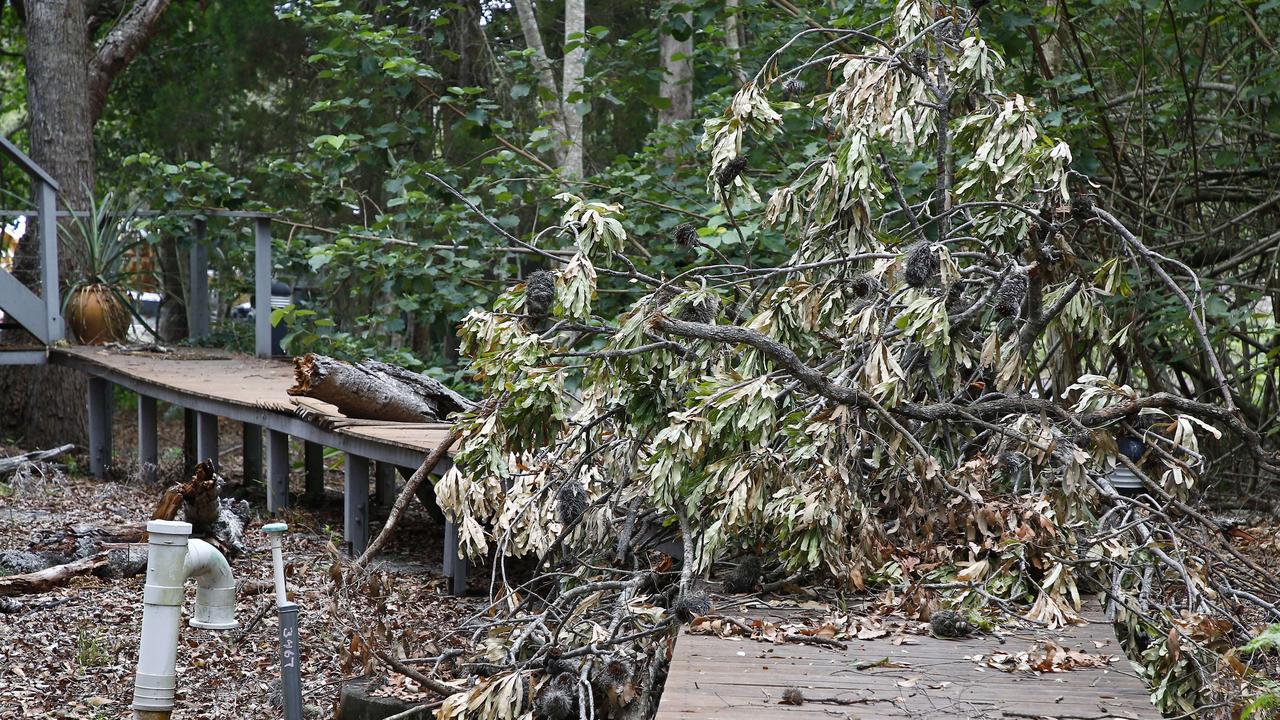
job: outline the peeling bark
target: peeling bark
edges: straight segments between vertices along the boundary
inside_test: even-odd
[[[433,379],[404,369],[372,360],[352,364],[321,355],[309,354],[295,360],[295,385],[288,390],[289,395],[309,397],[333,404],[347,417],[398,422],[432,422],[442,420],[452,413],[472,408],[472,403]]]

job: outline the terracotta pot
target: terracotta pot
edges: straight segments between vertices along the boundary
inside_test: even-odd
[[[66,317],[68,325],[77,338],[84,344],[97,345],[113,342],[122,342],[126,339],[130,323],[130,315],[127,308],[107,285],[95,284],[77,288],[68,299]]]

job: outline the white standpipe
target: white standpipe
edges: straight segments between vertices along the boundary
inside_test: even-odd
[[[191,626],[219,630],[235,628],[235,584],[228,561],[218,550],[204,541],[189,538],[191,525],[185,522],[154,520],[148,523],[148,557],[141,638],[132,707],[138,720],[168,720],[174,707],[177,644],[186,579],[196,576],[198,584],[196,606]]]
[[[286,588],[283,558],[283,535],[289,527],[284,523],[272,523],[264,526],[263,529],[268,535],[271,549],[277,607],[284,605],[288,602]]]

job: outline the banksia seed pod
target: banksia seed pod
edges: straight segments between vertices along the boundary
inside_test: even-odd
[[[538,717],[547,720],[569,720],[576,717],[577,695],[575,686],[577,682],[576,678],[570,673],[561,673],[544,685],[534,702],[534,710]]]
[[[691,590],[681,594],[673,605],[671,609],[679,621],[683,623],[691,622],[696,617],[707,615],[711,610],[711,601],[705,592]]]
[[[736,179],[747,167],[747,159],[743,156],[739,155],[734,158],[725,165],[720,171],[717,176],[717,181],[721,188],[726,188],[733,184]]]
[[[535,318],[542,318],[547,316],[555,300],[555,279],[552,272],[545,270],[540,270],[533,273],[525,280],[525,313]]]
[[[556,493],[557,509],[557,516],[562,523],[567,526],[577,521],[580,516],[585,512],[589,504],[586,492],[580,483],[572,479],[563,483]]]
[[[973,627],[966,617],[958,612],[950,610],[941,610],[932,615],[930,621],[930,628],[933,635],[940,638],[963,638],[972,632]]]
[[[953,283],[947,288],[945,304],[945,308],[950,312],[959,312],[963,310],[967,304],[967,299],[964,292],[964,284],[958,281]]]
[[[550,676],[554,677],[563,674],[569,674],[576,677],[578,669],[576,665],[571,661],[563,658],[564,650],[557,645],[549,647],[546,653],[545,666],[546,673]]]
[[[788,687],[783,693],[780,703],[787,705],[799,706],[804,704],[805,698],[800,688],[796,687]]]
[[[911,287],[919,288],[929,284],[939,272],[940,264],[937,254],[927,241],[920,241],[910,248],[906,255],[905,261],[904,280]]]
[[[682,223],[675,228],[674,236],[676,243],[684,247],[689,247],[698,243],[698,237],[697,228],[691,223]]]
[[[864,273],[853,278],[850,285],[850,290],[855,297],[862,298],[868,298],[877,295],[882,292],[882,286],[878,279],[871,275]]]
[[[1019,266],[1014,268],[1003,281],[995,296],[995,312],[1002,317],[1016,317],[1020,312],[1027,293],[1029,282],[1027,268]]]
[[[736,567],[725,577],[724,588],[727,592],[738,593],[747,593],[754,592],[761,576],[762,562],[758,556],[750,555],[743,558]]]
[[[616,656],[609,659],[597,670],[592,679],[597,690],[602,693],[613,692],[618,693],[631,681],[635,673],[635,668],[632,662],[622,656]]]
[[[804,91],[805,87],[805,82],[797,78],[790,78],[783,82],[782,87],[783,92],[789,99],[794,97]]]
[[[1094,207],[1094,195],[1085,193],[1076,195],[1071,199],[1071,211],[1073,218],[1082,223],[1094,217],[1093,211]]]
[[[718,314],[720,303],[713,297],[705,299],[687,302],[678,314],[678,319],[686,321],[707,324],[712,323]]]

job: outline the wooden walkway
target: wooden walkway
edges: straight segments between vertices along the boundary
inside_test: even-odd
[[[138,429],[139,468],[155,466],[159,452],[156,436],[157,401],[179,406],[196,413],[196,447],[198,458],[217,458],[218,418],[244,423],[246,477],[260,475],[263,462],[262,434],[266,431],[266,481],[269,511],[275,512],[289,505],[289,437],[301,439],[307,444],[308,488],[314,480],[323,481],[320,453],[325,446],[346,452],[344,495],[344,539],[354,555],[362,552],[368,541],[369,484],[372,476],[377,485],[377,500],[384,502],[395,494],[395,469],[411,473],[449,433],[448,423],[397,423],[346,418],[334,406],[307,398],[292,398],[285,390],[293,384],[293,369],[290,360],[267,359],[207,349],[180,348],[168,353],[135,352],[84,346],[50,348],[48,362],[77,369],[89,375],[90,467],[95,476],[103,476],[112,463],[112,384],[139,394]],[[465,591],[466,563],[452,562],[456,555],[456,531],[446,521],[444,568],[453,577],[455,592]],[[438,475],[452,465],[446,457],[432,471]],[[369,472],[375,460],[377,473]]]
[[[1001,639],[985,634],[961,640],[939,640],[926,635],[897,633],[887,621],[888,635],[872,640],[851,640],[844,650],[792,643],[779,644],[682,632],[677,641],[657,720],[802,718],[899,719],[962,719],[1147,720],[1161,717],[1150,703],[1147,691],[1118,646],[1111,626],[1094,610],[1085,613],[1092,623],[1051,631],[1018,631]],[[1104,669],[1078,669],[1059,672],[1004,672],[987,662],[995,654],[1013,655],[1043,647],[1047,641],[1094,656],[1105,655],[1118,658]],[[780,703],[785,690],[798,687],[807,701],[797,706]],[[778,610],[768,609],[768,617],[776,621]]]

